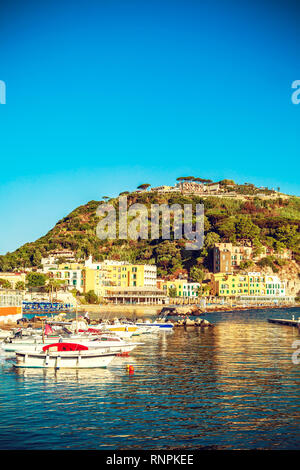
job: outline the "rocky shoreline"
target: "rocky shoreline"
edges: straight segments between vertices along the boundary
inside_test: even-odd
[[[186,327],[191,326],[203,328],[212,327],[214,327],[214,325],[210,323],[210,322],[206,320],[201,318],[197,318],[196,320],[191,320],[190,318],[186,318],[174,322],[174,327]]]
[[[256,306],[258,305],[244,306],[225,306],[223,305],[207,306],[205,310],[199,307],[194,305],[184,306],[175,306],[165,307],[161,310],[160,315],[173,316],[180,316],[184,317],[197,316],[206,315],[204,314],[210,313],[240,311],[254,310],[275,309],[298,308],[300,307],[300,304],[288,304],[286,305],[264,305]]]

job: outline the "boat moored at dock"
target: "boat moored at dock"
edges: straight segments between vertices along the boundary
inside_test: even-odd
[[[161,322],[157,321],[152,323],[150,322],[137,322],[136,325],[139,326],[143,327],[145,326],[150,327],[154,329],[172,329],[174,326],[175,325],[171,322]]]
[[[96,368],[106,368],[116,356],[117,352],[103,352],[99,349],[90,349],[86,346],[75,343],[54,343],[44,346],[40,351],[34,352],[22,351],[16,352],[16,362],[13,367],[20,368],[35,368],[58,369],[65,368],[69,369]]]
[[[100,348],[106,351],[114,351],[119,353],[130,352],[139,344],[143,344],[125,340],[116,334],[110,332],[108,333],[104,333],[99,330],[95,330],[91,329],[74,334],[65,329],[61,331],[61,334],[55,334],[51,327],[47,324],[42,334],[27,334],[27,331],[21,329],[15,332],[13,336],[7,338],[2,342],[1,347],[3,351],[8,353],[20,351],[37,351],[48,344],[57,343],[79,343],[93,349]]]

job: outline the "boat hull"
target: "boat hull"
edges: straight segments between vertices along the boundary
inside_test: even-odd
[[[120,344],[107,341],[102,341],[97,342],[91,341],[92,342],[85,341],[81,341],[81,344],[85,345],[94,350],[97,349],[103,352],[130,352],[136,347],[138,343],[124,344]],[[1,346],[2,350],[5,352],[11,353],[23,351],[28,352],[36,352],[40,351],[45,344],[51,344],[49,343],[10,343],[2,343]]]
[[[154,329],[162,329],[160,328],[168,329],[172,329],[174,325],[171,323],[136,323],[136,325],[141,327],[145,326],[150,327]]]
[[[49,353],[41,352],[31,352],[21,351],[16,353],[16,362],[13,367],[20,368],[33,368],[56,369],[75,369],[98,368],[106,368],[115,357],[117,353],[102,353],[90,351],[78,351],[56,352],[47,352]]]

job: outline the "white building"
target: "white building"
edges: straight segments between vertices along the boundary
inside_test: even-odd
[[[271,276],[267,275],[266,277],[265,275],[265,295],[268,296],[284,297],[286,294],[286,287],[285,282],[281,280],[278,276]]]
[[[57,268],[59,259],[62,258],[68,261],[69,262],[75,261],[75,256],[73,251],[69,250],[54,250],[50,252],[48,256],[41,259],[41,263],[43,267],[42,270],[45,273]]]

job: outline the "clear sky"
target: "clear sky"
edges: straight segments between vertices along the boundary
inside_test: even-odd
[[[202,1],[183,0],[31,1],[8,0],[0,5],[0,80],[6,81],[6,105],[0,104],[0,207],[1,211],[0,254],[14,250],[26,242],[35,240],[50,230],[57,221],[79,205],[108,196],[116,196],[122,191],[135,189],[141,182],[154,185],[173,184],[178,176],[191,175],[216,180],[230,178],[239,183],[250,182],[260,186],[280,187],[283,192],[300,195],[299,170],[300,105],[291,104],[291,83],[300,78],[300,33],[297,1]]]

